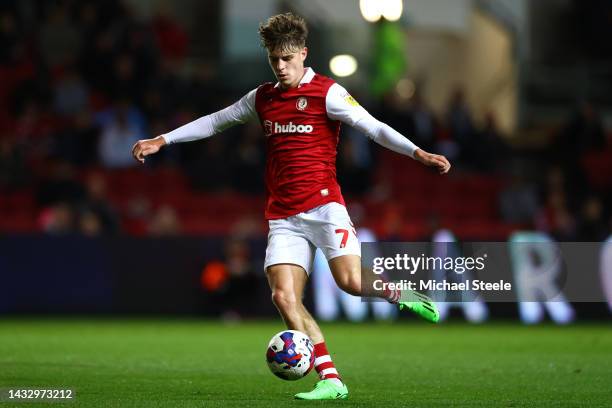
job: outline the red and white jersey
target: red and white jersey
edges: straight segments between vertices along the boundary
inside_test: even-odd
[[[267,155],[265,175],[267,198],[265,217],[268,219],[286,218],[330,202],[345,204],[336,177],[336,158],[339,136],[340,122],[329,118],[327,114],[326,100],[329,89],[335,82],[331,79],[308,70],[299,87],[283,91],[278,85],[270,83],[260,86],[256,93],[255,107],[266,138]]]
[[[252,118],[258,117],[266,139],[267,152],[265,182],[266,186],[266,205],[265,216],[267,220],[286,218],[330,202],[345,204],[336,177],[336,156],[341,122],[354,126],[382,145],[400,153],[412,156],[417,147],[404,137],[383,123],[376,120],[352,98],[344,88],[329,78],[315,73],[311,68],[307,68],[298,88],[283,90],[278,84],[266,83],[250,92],[233,105],[213,114],[205,116],[164,135],[167,143],[184,142],[210,136],[236,124],[243,123]]]

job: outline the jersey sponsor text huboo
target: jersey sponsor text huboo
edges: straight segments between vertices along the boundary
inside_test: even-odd
[[[295,124],[292,121],[287,124],[281,124],[275,121],[271,127],[269,128],[273,128],[273,132],[269,132],[274,134],[285,133],[310,133],[314,130],[312,125]]]

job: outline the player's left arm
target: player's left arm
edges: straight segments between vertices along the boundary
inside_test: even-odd
[[[328,117],[335,120],[338,120],[351,126],[366,134],[370,139],[387,148],[398,153],[409,156],[425,165],[436,168],[440,174],[444,174],[448,172],[451,166],[448,160],[443,156],[427,152],[421,149],[407,138],[386,124],[376,119],[371,115],[362,107],[358,103],[343,87],[338,84],[333,84],[329,90],[326,99],[326,106]]]

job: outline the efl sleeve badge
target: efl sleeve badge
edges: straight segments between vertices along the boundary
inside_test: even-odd
[[[344,97],[345,101],[349,104],[356,107],[361,105],[349,94],[347,93]]]

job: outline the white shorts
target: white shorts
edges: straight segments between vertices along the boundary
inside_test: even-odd
[[[275,264],[295,264],[300,266],[310,275],[316,248],[320,248],[328,261],[342,255],[356,255],[361,256],[360,245],[353,226],[345,206],[335,202],[331,202],[302,213],[283,219],[269,220],[269,228],[268,241],[264,266],[264,270]]]

